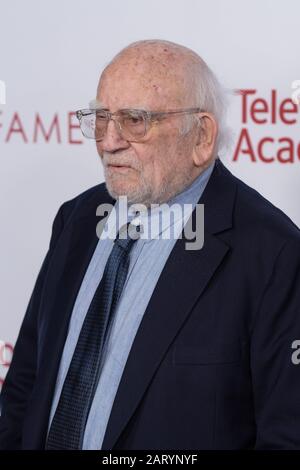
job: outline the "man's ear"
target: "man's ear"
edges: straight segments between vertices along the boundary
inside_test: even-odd
[[[196,133],[196,140],[194,148],[193,156],[194,164],[199,167],[209,163],[215,152],[216,142],[218,131],[218,126],[216,121],[213,115],[209,113],[202,113],[197,116],[198,122]]]

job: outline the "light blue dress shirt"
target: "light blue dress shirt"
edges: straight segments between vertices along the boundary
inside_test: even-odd
[[[135,242],[130,255],[129,269],[125,284],[114,316],[103,352],[99,382],[89,414],[84,435],[83,449],[97,450],[101,449],[107,425],[117,391],[128,356],[136,334],[159,277],[174,246],[182,231],[183,227],[205,188],[214,167],[214,162],[188,187],[169,201],[168,205],[176,208],[168,218],[168,208],[163,209],[165,217],[161,217],[162,211],[160,207],[145,213],[141,212],[137,219],[132,209],[125,208],[117,201],[114,208],[116,212],[110,214],[83,279],[72,313],[68,333],[61,360],[50,414],[49,428],[58,403],[62,388],[76,345],[85,316],[96,289],[102,277],[105,265],[112,249],[114,241],[112,235],[117,230],[116,223],[119,219],[126,220],[133,220],[147,228],[141,238]],[[188,204],[191,210],[181,209]]]

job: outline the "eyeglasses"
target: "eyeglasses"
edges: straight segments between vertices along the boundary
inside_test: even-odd
[[[152,126],[162,120],[170,116],[180,114],[192,114],[202,112],[200,108],[190,108],[160,112],[154,112],[136,109],[122,109],[114,113],[111,112],[105,109],[84,109],[76,111],[76,115],[79,121],[82,133],[85,137],[99,142],[103,140],[107,131],[108,124],[110,120],[113,120],[120,135],[124,139],[130,142],[140,142],[147,134]]]

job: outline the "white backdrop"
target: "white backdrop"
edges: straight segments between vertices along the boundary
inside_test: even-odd
[[[0,339],[13,346],[31,293],[35,279],[48,246],[52,220],[61,203],[103,180],[102,169],[93,143],[83,141],[73,113],[77,109],[85,107],[94,96],[100,72],[115,53],[132,41],[151,38],[161,38],[177,42],[192,48],[205,59],[228,90],[257,90],[245,98],[246,110],[242,105],[242,95],[232,94],[228,121],[234,133],[232,150],[221,157],[232,172],[254,187],[289,215],[296,224],[300,225],[299,195],[300,157],[299,106],[292,104],[292,82],[300,79],[300,35],[299,30],[300,4],[299,0],[253,0],[248,2],[239,0],[116,0],[53,0],[48,3],[31,0],[0,0],[0,80],[6,84],[6,104],[0,104],[0,156],[1,160],[0,189],[1,236],[0,251]],[[0,387],[7,368],[0,366]]]

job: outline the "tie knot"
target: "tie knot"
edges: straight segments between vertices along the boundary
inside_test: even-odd
[[[129,222],[125,224],[120,228],[120,229],[115,240],[115,244],[126,250],[129,250],[132,246],[135,241],[139,239],[142,232],[142,228],[141,225],[135,225],[130,222]]]

